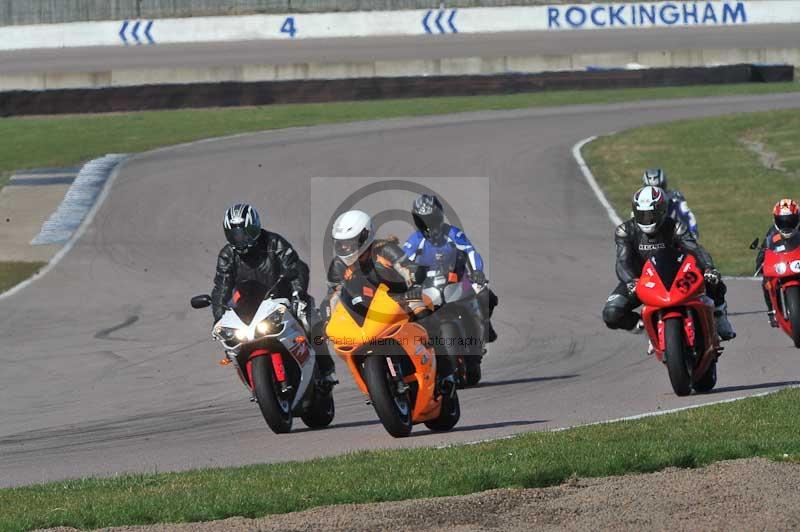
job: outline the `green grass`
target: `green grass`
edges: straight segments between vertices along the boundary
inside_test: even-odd
[[[107,479],[87,479],[0,490],[0,529],[10,531],[63,525],[86,529],[119,525],[213,520],[234,516],[254,517],[300,510],[327,504],[382,501],[464,494],[502,487],[532,488],[559,484],[573,475],[589,477],[656,471],[670,466],[696,467],[720,460],[759,456],[775,459],[797,460],[800,455],[800,417],[797,412],[800,390],[794,389],[768,396],[641,420],[578,428],[560,432],[530,433],[507,440],[441,449],[417,449],[364,452],[310,461],[175,473],[130,475]]]
[[[754,270],[754,254],[747,247],[755,237],[762,237],[772,222],[771,209],[776,201],[787,196],[800,199],[798,184],[800,177],[800,110],[782,110],[773,112],[742,114],[642,127],[598,139],[584,148],[584,157],[619,214],[624,218],[630,214],[630,197],[641,184],[641,174],[645,168],[659,166],[666,169],[670,187],[681,189],[698,219],[701,243],[711,252],[719,269],[726,275],[751,275]],[[768,168],[756,153],[744,145],[742,139],[763,143],[766,151],[776,153],[782,169]]]
[[[44,263],[38,262],[0,262],[0,293],[8,289],[31,276],[44,266]]]
[[[107,153],[133,153],[189,141],[239,133],[290,127],[386,118],[441,114],[466,111],[507,109],[587,103],[628,102],[649,99],[789,92],[800,90],[800,83],[776,83],[640,89],[573,91],[559,91],[492,96],[424,98],[413,99],[267,106],[263,107],[141,112],[124,114],[84,115],[35,118],[8,118],[0,120],[0,135],[4,140],[0,147],[0,186],[12,171],[32,167],[73,165]]]

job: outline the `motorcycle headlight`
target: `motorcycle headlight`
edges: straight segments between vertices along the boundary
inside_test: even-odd
[[[226,342],[231,340],[235,337],[237,337],[237,329],[228,327],[217,326],[214,331],[214,334]]]
[[[257,334],[264,335],[277,333],[282,325],[282,321],[283,315],[279,312],[274,312],[256,326]]]

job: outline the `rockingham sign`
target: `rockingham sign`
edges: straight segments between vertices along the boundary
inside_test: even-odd
[[[591,29],[664,26],[724,25],[748,24],[748,11],[746,2],[721,3],[717,2],[660,2],[658,3],[645,3],[551,6],[547,6],[547,29]]]
[[[488,8],[446,8],[421,10],[311,13],[179,18],[151,20],[134,20],[0,27],[0,50],[94,46],[142,46],[172,43],[210,42],[397,36],[401,35],[445,39],[451,34],[539,31],[589,30],[602,31],[629,28],[705,26],[735,26],[755,24],[800,23],[800,0],[776,0],[744,1],[724,1],[680,2],[674,1],[538,6],[515,6]]]

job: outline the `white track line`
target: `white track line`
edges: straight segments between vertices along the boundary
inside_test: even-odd
[[[85,232],[93,220],[97,212],[109,193],[112,185],[115,180],[128,159],[121,159],[112,170],[101,191],[80,225],[67,242],[52,258],[45,267],[29,278],[4,292],[0,293],[0,300],[7,298],[17,293],[45,275],[56,266],[73,247]]]
[[[597,136],[592,136],[578,142],[572,149],[572,153],[584,177],[592,190],[595,194],[598,200],[605,209],[610,220],[615,227],[623,223],[623,221],[612,206],[599,186],[593,174],[582,156],[581,151],[585,145],[597,139]]]

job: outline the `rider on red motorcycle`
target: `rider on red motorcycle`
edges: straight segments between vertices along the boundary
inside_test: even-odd
[[[714,301],[718,334],[724,340],[731,340],[736,334],[727,318],[727,306],[724,298],[726,289],[719,272],[714,266],[712,258],[706,250],[698,244],[686,226],[668,216],[666,196],[663,190],[657,187],[645,186],[633,195],[633,218],[619,225],[615,232],[616,254],[616,273],[620,282],[608,298],[602,312],[604,321],[609,329],[637,329],[641,315],[633,310],[642,305],[635,293],[636,282],[643,266],[659,249],[674,247],[694,255],[700,268],[704,271],[707,293]]]
[[[787,197],[777,202],[773,209],[773,215],[774,223],[769,229],[759,250],[756,260],[757,271],[762,270],[766,249],[781,252],[789,246],[796,247],[800,238],[798,231],[800,224],[800,209],[795,201]],[[778,324],[768,291],[765,285],[766,279],[762,278],[762,286],[765,302],[768,310],[767,314],[771,326],[777,328]]]

